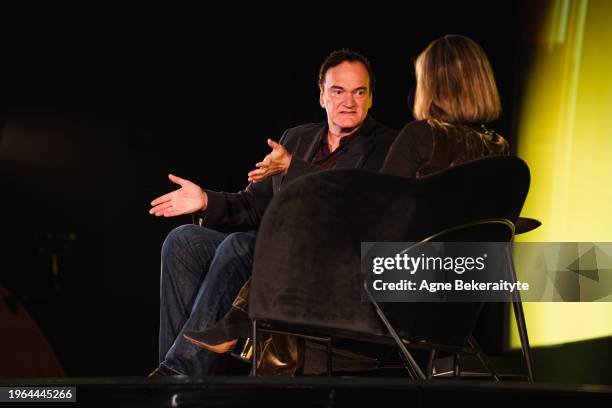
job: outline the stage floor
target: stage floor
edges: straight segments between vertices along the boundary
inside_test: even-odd
[[[213,377],[202,379],[167,377],[153,379],[130,377],[126,378],[80,378],[29,380],[0,380],[0,387],[52,387],[71,386],[76,387],[76,403],[52,403],[54,407],[64,406],[125,407],[241,407],[251,406],[264,407],[359,407],[363,406],[388,407],[438,407],[442,404],[471,407],[485,406],[490,408],[530,406],[534,403],[553,402],[573,403],[578,401],[581,408],[609,403],[612,399],[612,387],[596,385],[578,385],[512,382],[497,383],[465,379],[457,380],[447,380],[415,381],[404,379],[334,377],[266,378],[232,377]],[[18,403],[13,406],[25,407],[27,403]],[[40,408],[40,402],[31,404]]]

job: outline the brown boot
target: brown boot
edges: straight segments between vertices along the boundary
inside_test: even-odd
[[[192,331],[188,333],[183,336],[192,343],[202,348],[207,349],[216,353],[225,353],[233,350],[237,343],[237,339],[231,340],[223,343],[217,344],[210,344],[200,340],[196,337],[190,337],[194,335]]]

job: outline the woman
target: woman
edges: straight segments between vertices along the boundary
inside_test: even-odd
[[[417,178],[479,157],[508,154],[508,144],[505,139],[484,125],[497,119],[501,110],[498,93],[490,63],[479,45],[467,37],[458,35],[447,35],[430,43],[415,61],[416,89],[413,113],[416,120],[406,125],[398,135],[390,149],[382,169],[383,173]],[[250,281],[246,283],[238,296],[231,311],[216,325],[204,331],[187,333],[185,337],[199,346],[218,352],[224,352],[233,348],[236,343],[235,337],[249,336],[248,326],[243,323],[248,321],[247,301]],[[249,180],[256,183],[273,174],[286,171],[291,159],[280,145],[264,161],[257,164],[258,169],[249,173]],[[280,344],[291,350],[284,353],[284,361],[293,371],[296,366],[291,364],[291,360],[297,361],[303,353],[299,350],[301,346],[289,336],[275,338],[277,354]]]
[[[508,154],[508,145],[504,138],[484,125],[498,118],[501,110],[498,93],[490,63],[480,46],[469,38],[458,35],[447,35],[432,42],[418,57],[415,62],[416,90],[413,113],[416,120],[406,125],[397,137],[388,154],[381,172],[402,176],[419,177],[459,164],[468,160],[490,155]]]

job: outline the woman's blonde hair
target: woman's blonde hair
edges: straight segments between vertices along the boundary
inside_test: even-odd
[[[427,47],[417,58],[415,62],[415,71],[417,84],[413,112],[416,119],[432,119],[454,124],[466,124],[487,123],[498,118],[501,111],[500,101],[492,69],[484,52],[478,44],[469,38],[459,35],[447,35],[430,43]]]

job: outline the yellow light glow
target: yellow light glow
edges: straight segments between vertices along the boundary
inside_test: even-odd
[[[539,37],[522,107],[519,135],[518,155],[528,163],[532,174],[531,188],[522,215],[539,219],[544,223],[540,228],[516,240],[524,242],[612,242],[612,54],[609,50],[612,44],[612,2],[601,0],[550,0],[548,16]],[[525,314],[530,341],[533,345],[549,345],[612,335],[612,303],[524,303]],[[513,324],[511,330],[511,346],[516,348],[520,344]]]

